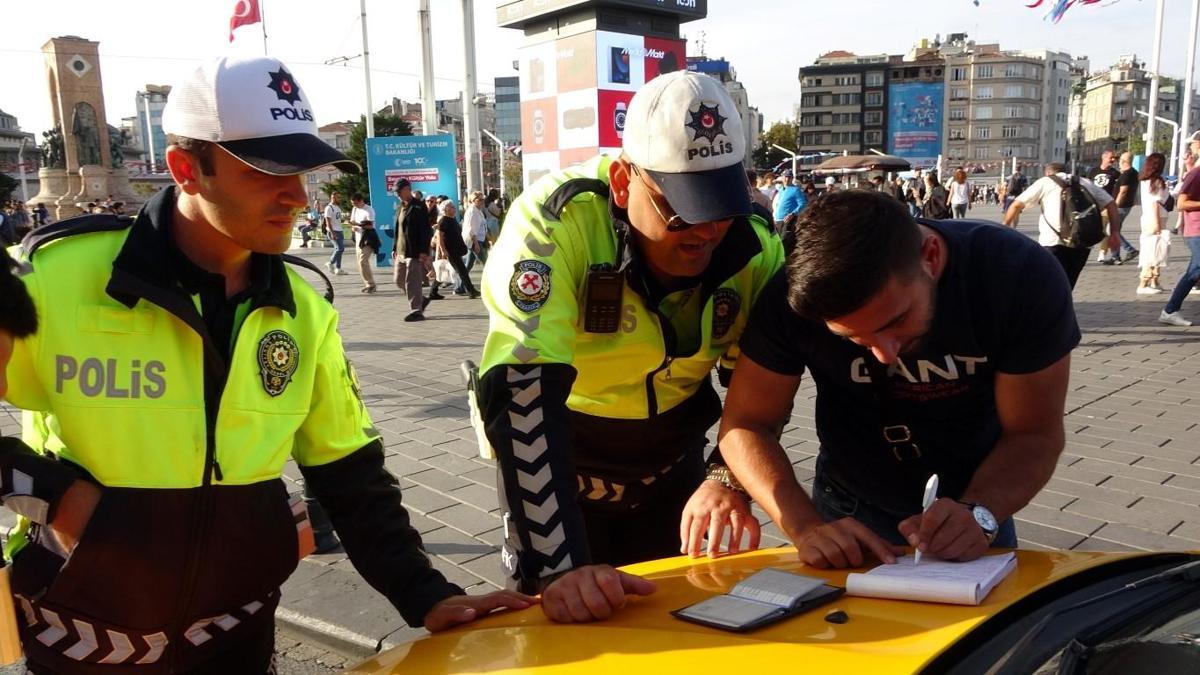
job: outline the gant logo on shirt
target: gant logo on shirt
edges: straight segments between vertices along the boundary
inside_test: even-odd
[[[987,356],[964,356],[946,354],[942,363],[924,359],[916,359],[914,364],[916,373],[906,365],[904,359],[899,359],[887,368],[890,377],[900,377],[912,384],[928,384],[939,381],[956,381],[965,376],[972,376],[976,374],[977,366],[987,363]],[[850,378],[852,382],[870,385],[871,381],[864,357],[857,357],[850,364]]]

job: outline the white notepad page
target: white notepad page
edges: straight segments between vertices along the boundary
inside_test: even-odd
[[[853,573],[847,576],[846,588],[849,595],[969,605],[979,605],[990,591],[1016,567],[1015,553],[1009,552],[998,555],[988,555],[969,562],[947,562],[924,556],[921,564],[916,565],[912,556],[900,557],[895,564],[881,565],[866,573]]]

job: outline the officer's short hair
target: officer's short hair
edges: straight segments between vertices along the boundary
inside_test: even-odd
[[[16,337],[23,337],[33,334],[37,328],[37,314],[32,301],[23,283],[15,274],[16,264],[2,247],[0,247],[0,331],[5,331]]]
[[[213,158],[213,143],[207,141],[171,134],[167,134],[166,139],[168,146],[174,145],[190,153],[196,158],[203,175],[208,176],[215,176],[215,164]]]
[[[907,280],[919,269],[922,238],[919,228],[905,206],[890,195],[875,190],[856,190],[830,192],[810,202],[793,228],[796,244],[789,254],[786,269],[788,284],[788,303],[794,311],[810,319],[823,321],[845,316],[863,307],[894,275]]]

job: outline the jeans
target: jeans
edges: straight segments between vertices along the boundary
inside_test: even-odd
[[[1191,290],[1200,282],[1200,236],[1183,237],[1191,256],[1187,267],[1182,276],[1176,284],[1164,309],[1168,313],[1173,313],[1179,311],[1183,301]]]
[[[921,213],[920,207],[914,202],[906,202],[911,216],[915,218],[920,217]]]
[[[877,535],[895,545],[902,546],[908,545],[898,530],[898,524],[906,518],[914,514],[895,514],[880,508],[853,494],[848,489],[833,481],[819,470],[814,478],[812,499],[820,515],[828,522],[847,517],[853,517]],[[990,546],[996,548],[1017,548],[1017,542],[1014,521],[1010,518],[999,524],[997,535]],[[920,485],[915,489],[920,492]]]
[[[342,258],[344,250],[344,233],[341,231],[334,231],[332,234],[332,240],[334,244],[334,250],[330,258],[329,263],[332,268],[336,270],[342,268]]]
[[[1079,276],[1090,254],[1090,248],[1080,248],[1057,245],[1044,248],[1057,259],[1062,267],[1068,279],[1071,288],[1074,289]]]
[[[966,217],[969,204],[965,203],[960,204],[951,204],[953,219],[962,219]]]

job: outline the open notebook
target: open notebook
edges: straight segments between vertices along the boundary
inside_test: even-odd
[[[716,596],[673,612],[674,617],[693,622],[730,631],[745,631],[760,627],[824,604],[842,595],[843,589],[826,585],[823,579],[803,576],[768,568],[754,574],[735,585],[728,594]]]
[[[979,605],[996,585],[1017,567],[1015,553],[1009,552],[997,555],[987,555],[971,562],[945,562],[926,556],[918,566],[911,555],[899,558],[895,564],[881,565],[866,573],[852,573],[847,576],[846,589],[849,595],[969,605]]]

